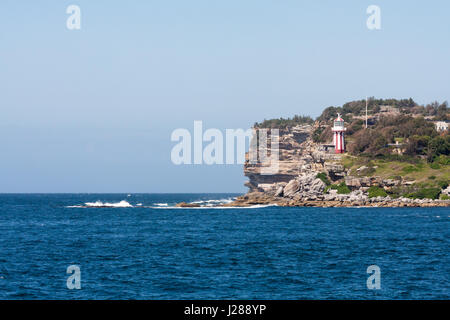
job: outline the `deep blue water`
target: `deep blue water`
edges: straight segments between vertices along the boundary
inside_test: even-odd
[[[270,207],[250,209],[162,209],[148,208],[158,203],[172,204],[176,202],[229,198],[234,195],[212,194],[197,195],[181,194],[37,194],[33,195],[0,195],[0,299],[450,299],[450,293],[450,211],[444,208],[286,208]],[[81,268],[81,290],[70,290],[66,288],[67,267],[74,264]],[[381,270],[381,290],[369,290],[365,284],[369,275],[365,272],[369,265],[378,265]],[[66,207],[98,201],[115,203],[125,199],[135,208],[86,208]]]

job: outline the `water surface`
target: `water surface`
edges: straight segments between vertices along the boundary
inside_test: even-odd
[[[215,204],[214,200],[229,201],[236,194],[40,194],[26,195],[2,194],[0,198],[0,299],[450,299],[450,262],[448,253],[450,245],[450,211],[445,208],[292,208],[268,207],[249,209],[189,209],[169,209],[174,203],[200,201],[204,204]],[[66,268],[74,264],[81,267],[81,290],[68,290]],[[368,290],[366,268],[371,265],[378,265],[381,270],[381,290]],[[116,204],[123,200],[132,207],[88,208],[77,207],[87,202]]]

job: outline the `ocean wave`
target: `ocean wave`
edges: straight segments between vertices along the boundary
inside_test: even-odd
[[[190,204],[197,205],[199,206],[193,207],[184,207],[187,208],[194,209],[215,208],[227,208],[225,207],[221,207],[221,205],[227,204],[232,202],[236,199],[234,198],[228,198],[224,199],[220,199],[198,200],[190,202],[188,203]],[[150,208],[161,209],[183,209],[183,207],[179,207],[171,205],[170,207],[168,203],[154,203],[155,206],[154,206]]]
[[[103,202],[101,201],[91,202],[87,202],[83,205],[67,206],[67,208],[106,208],[104,207],[111,208],[129,208],[133,207],[130,203],[124,200],[122,200],[122,201],[114,203]]]
[[[190,202],[190,204],[197,204],[201,206],[213,207],[214,206],[231,203],[232,202],[236,199],[234,198],[229,198],[225,199],[217,199],[205,200],[201,200]]]
[[[154,203],[155,206],[162,207],[167,207],[168,205],[168,203]]]
[[[189,207],[178,207],[174,206],[160,207],[151,207],[149,208],[158,209],[190,209],[188,210],[197,209],[217,209],[221,210],[234,209],[256,209],[270,207],[275,207],[279,205],[275,204],[268,204],[266,205],[262,205],[242,206],[238,206],[230,207],[232,206],[227,207],[219,206],[209,206]]]

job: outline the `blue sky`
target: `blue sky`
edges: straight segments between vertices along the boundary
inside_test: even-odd
[[[202,120],[205,128],[248,128],[255,122],[266,118],[307,114],[316,117],[326,107],[369,96],[384,98],[412,98],[421,103],[449,100],[450,42],[450,4],[446,1],[267,1],[263,0],[121,1],[41,1],[1,0],[0,6],[0,192],[245,192],[242,165],[206,166],[175,166],[170,159],[170,152],[175,143],[170,141],[170,133],[177,128],[192,129],[194,120]],[[66,9],[71,3],[81,7],[81,30],[66,29]],[[373,3],[381,8],[381,30],[368,30],[366,8]]]

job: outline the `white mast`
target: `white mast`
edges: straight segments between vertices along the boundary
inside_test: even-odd
[[[368,99],[366,96],[366,110],[365,108],[366,116],[365,127],[367,130],[368,124]]]

